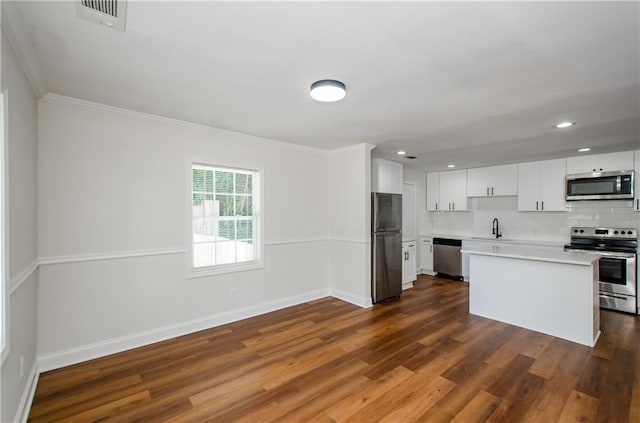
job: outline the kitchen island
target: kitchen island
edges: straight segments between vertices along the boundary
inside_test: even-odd
[[[469,254],[470,262],[469,309],[470,313],[533,330],[589,346],[594,346],[600,333],[599,324],[599,292],[598,256],[582,253],[521,248],[494,246],[463,249],[462,253]]]

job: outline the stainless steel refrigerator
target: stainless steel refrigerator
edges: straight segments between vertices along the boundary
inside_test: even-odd
[[[402,195],[398,194],[378,193],[372,193],[372,300],[374,304],[388,299],[399,297],[402,291]]]

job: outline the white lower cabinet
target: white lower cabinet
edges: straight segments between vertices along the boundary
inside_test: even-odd
[[[402,255],[403,259],[402,266],[402,277],[403,289],[411,288],[414,285],[411,283],[417,279],[416,267],[417,263],[416,256],[416,241],[409,241],[407,242],[403,242],[402,247]]]
[[[420,265],[421,273],[424,273],[432,275],[434,274],[433,267],[433,238],[420,238]]]

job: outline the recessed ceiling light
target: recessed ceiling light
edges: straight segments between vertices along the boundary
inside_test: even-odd
[[[401,150],[397,152],[397,155],[406,155],[406,151]]]
[[[578,152],[587,152],[591,150],[590,148],[582,148],[578,149]]]
[[[320,80],[313,83],[310,90],[310,96],[314,99],[321,102],[334,102],[343,99],[346,95],[346,89],[345,84],[340,81],[334,80]]]
[[[446,166],[449,168],[455,168],[455,165],[454,164],[450,164]]]
[[[575,122],[564,121],[557,124],[555,126],[556,129],[563,129],[571,127],[575,125]]]

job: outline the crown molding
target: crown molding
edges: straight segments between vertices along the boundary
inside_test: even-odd
[[[6,36],[8,41],[17,57],[18,61],[30,84],[37,98],[41,98],[49,91],[42,67],[36,55],[30,38],[26,31],[22,17],[14,2],[3,2],[0,10],[2,31],[3,35]]]

